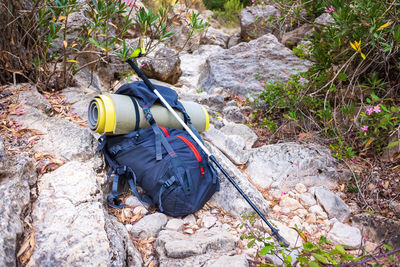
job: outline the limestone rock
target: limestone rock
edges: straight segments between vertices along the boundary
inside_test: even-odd
[[[239,136],[227,136],[220,131],[212,127],[204,133],[204,139],[213,143],[217,147],[234,163],[238,165],[245,164],[248,160],[249,156],[248,152],[243,150],[245,145],[245,141]]]
[[[210,216],[207,216],[203,217],[203,226],[206,228],[211,228],[217,221],[216,217]]]
[[[232,235],[226,231],[216,230],[211,230],[204,232],[199,232],[189,236],[175,231],[170,231],[164,230],[160,232],[155,244],[157,253],[160,260],[160,266],[188,266],[191,264],[197,266],[203,265],[211,259],[216,256],[216,252],[225,252],[233,250],[235,247],[235,241]]]
[[[25,211],[29,209],[30,195],[29,181],[32,179],[36,179],[36,174],[32,164],[29,159],[22,157],[12,157],[8,166],[8,172],[2,177],[0,177],[0,194],[1,198],[0,213],[0,266],[17,266],[16,259],[17,240],[24,233],[23,217]],[[5,160],[4,156],[1,160]]]
[[[382,216],[375,214],[367,213],[355,214],[357,215],[352,216],[352,222],[353,226],[357,227],[362,230],[363,234],[368,237],[368,241],[369,240],[376,243],[384,242],[394,247],[400,247],[400,232],[397,230],[400,229],[400,220],[389,219]]]
[[[196,224],[196,217],[192,214],[190,214],[186,216],[183,219],[184,223],[187,224]]]
[[[167,46],[177,50],[191,53],[198,49],[199,48],[200,40],[200,36],[195,36],[192,38],[187,42],[188,37],[190,33],[190,27],[184,23],[183,23],[179,25],[172,25],[172,26],[169,30],[173,31],[175,33],[165,42]],[[186,42],[186,47],[185,45]]]
[[[313,30],[313,28],[311,24],[306,23],[292,31],[284,33],[282,37],[281,43],[285,45],[287,47],[292,48],[301,42],[305,37],[310,36]]]
[[[166,215],[161,213],[155,213],[144,217],[138,222],[133,226],[131,234],[136,238],[143,238],[156,237],[161,228],[165,226],[168,220]]]
[[[214,146],[207,142],[205,142],[211,152],[222,166],[231,176],[238,185],[247,195],[265,216],[268,212],[269,203],[264,198],[258,190],[254,187],[237,167]],[[241,215],[254,211],[250,206],[222,173],[218,170],[220,183],[220,191],[215,193],[210,200],[210,202],[230,212],[233,216],[240,217]]]
[[[44,134],[39,141],[35,143],[33,150],[54,155],[58,158],[64,160],[87,160],[95,153],[95,149],[94,145],[98,143],[91,134],[89,130],[75,124],[69,121],[55,117],[49,117],[35,108],[27,108],[27,112],[15,119],[26,128],[35,129]]]
[[[272,220],[271,219],[271,223],[273,223],[279,230],[279,234],[284,238],[290,243],[290,248],[292,248],[302,246],[302,239],[297,232],[297,231],[289,227],[278,221]]]
[[[236,34],[231,36],[230,37],[228,41],[227,48],[230,48],[240,43],[241,39],[241,38],[240,34]]]
[[[183,220],[174,218],[174,219],[169,220],[165,227],[166,230],[177,231],[181,231],[183,227],[184,223],[184,221]]]
[[[336,163],[335,159],[330,156],[330,152],[325,148],[314,145],[310,145],[306,146],[293,143],[282,143],[280,144],[266,145],[252,150],[248,163],[247,171],[251,177],[252,181],[263,188],[279,188],[285,191],[294,188],[296,184],[301,183],[306,186],[319,185],[324,185],[330,188],[334,188],[337,184],[338,174],[335,168]]]
[[[215,94],[211,95],[204,93],[200,94],[182,94],[181,96],[181,100],[188,101],[193,101],[206,106],[209,107],[208,111],[211,112],[215,111],[216,112],[222,112],[223,106],[224,106],[224,102],[223,98],[219,95],[215,95]]]
[[[66,96],[67,100],[69,103],[73,103],[71,112],[75,113],[81,118],[84,120],[87,120],[88,114],[88,107],[90,102],[93,98],[95,96],[99,94],[100,93],[92,88],[73,87],[69,87],[62,90],[61,94],[65,96]]]
[[[180,60],[178,52],[170,48],[164,46],[160,46],[154,53],[154,58],[145,58],[139,61],[143,68],[141,68],[148,78],[154,78],[171,84],[175,84],[178,80],[182,73],[180,65]]]
[[[18,90],[18,92],[17,97],[17,101],[23,105],[21,106],[29,106],[37,109],[46,114],[50,114],[52,110],[52,107],[50,103],[45,99],[43,95],[39,93],[36,87],[32,85],[22,83],[24,84],[19,84],[15,87],[13,87],[13,91],[14,90]],[[17,89],[21,89],[23,90],[19,90]]]
[[[389,204],[389,208],[393,211],[396,213],[394,214],[400,215],[400,203],[395,201],[391,201]]]
[[[181,65],[182,74],[180,78],[179,77],[179,82],[190,87],[197,89],[202,89],[199,83],[200,74],[205,65],[207,58],[211,55],[215,55],[220,53],[225,50],[217,45],[201,45],[198,50],[194,51],[192,54],[186,53],[180,53],[179,57],[181,61],[180,67]]]
[[[264,6],[253,6],[243,9],[240,14],[240,18],[241,34],[242,38],[246,41],[257,38],[268,33],[275,33],[275,29],[274,29],[272,24],[268,23],[264,20],[269,18],[269,16],[278,16],[279,11],[275,7],[271,5]]]
[[[315,199],[313,194],[305,192],[307,193],[303,193],[298,196],[300,202],[304,207],[308,208],[317,204],[317,203]]]
[[[245,255],[239,255],[231,256],[226,255],[219,257],[217,260],[208,262],[205,266],[206,267],[218,267],[222,266],[239,267],[248,267],[249,265],[249,263]]]
[[[39,191],[39,196],[34,206],[32,216],[35,239],[35,248],[29,264],[42,266],[53,265],[61,265],[67,263],[77,266],[103,266],[111,264],[109,239],[105,230],[105,217],[102,205],[102,197],[100,185],[93,167],[93,162],[86,163],[71,161],[52,172],[42,176],[38,185]]]
[[[296,200],[290,197],[286,197],[282,199],[281,200],[279,204],[281,208],[287,208],[291,210],[291,211],[295,211],[295,210],[303,208],[301,204]]]
[[[225,33],[221,30],[210,27],[208,27],[202,34],[200,40],[200,44],[217,45],[222,47],[223,48],[227,48],[227,44],[230,37],[229,35]]]
[[[226,135],[236,135],[242,137],[245,141],[246,145],[245,146],[246,149],[250,149],[253,145],[258,139],[257,135],[247,126],[243,124],[229,123],[224,126],[219,130]]]
[[[223,109],[223,114],[226,120],[236,123],[244,123],[246,119],[245,118],[239,107],[235,106],[228,106]]]
[[[135,208],[139,206],[143,206],[147,208],[150,206],[148,203],[144,202],[142,202],[134,196],[132,196],[128,197],[125,201],[125,203],[127,206]]]
[[[335,218],[342,222],[349,216],[351,212],[349,207],[342,199],[326,188],[324,187],[317,187],[315,190],[315,196],[317,200],[320,204],[325,210],[328,214],[330,219],[331,218]]]
[[[327,239],[335,243],[336,244],[342,244],[358,248],[360,246],[362,238],[360,230],[358,228],[347,225],[340,222],[336,222],[333,226],[332,228],[329,232],[327,236]]]
[[[113,216],[105,214],[105,229],[107,233],[108,238],[110,242],[110,249],[112,256],[114,266],[142,266],[143,262],[141,255],[134,245],[130,239],[129,234],[126,228]]]
[[[211,92],[214,88],[223,87],[231,90],[233,94],[243,96],[248,96],[252,97],[252,93],[258,93],[262,91],[259,80],[286,81],[290,74],[306,71],[311,64],[310,62],[304,60],[300,60],[291,50],[285,47],[271,34],[267,34],[257,39],[246,43],[241,43],[233,47],[215,55],[210,56],[207,60],[200,77],[200,86],[207,91]],[[255,73],[259,74],[256,80]]]
[[[307,192],[307,188],[301,183],[297,183],[299,184],[296,184],[295,188],[297,192],[301,194],[302,193],[303,193]]]
[[[309,211],[312,213],[323,218],[324,219],[328,218],[328,216],[321,207],[322,206],[316,205],[315,205],[311,207],[310,206]]]

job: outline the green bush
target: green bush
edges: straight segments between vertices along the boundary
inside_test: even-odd
[[[222,10],[224,9],[224,5],[226,2],[226,0],[203,0],[203,2],[207,9],[212,10]]]
[[[286,248],[275,242],[271,236],[263,231],[257,230],[255,226],[256,213],[248,215],[243,215],[244,222],[239,227],[244,232],[240,237],[241,240],[246,241],[247,247],[256,249],[255,258],[259,266],[278,266],[269,263],[265,256],[272,255],[282,261],[282,266],[290,267],[293,266],[306,266],[310,267],[327,266],[340,266],[346,262],[349,266],[363,266],[368,263],[374,261],[378,258],[386,257],[387,261],[395,265],[399,263],[400,249],[394,249],[390,246],[386,244],[380,245],[381,249],[375,251],[384,251],[383,253],[372,255],[366,252],[364,248],[352,248],[345,245],[334,245],[322,235],[317,242],[309,241],[306,235],[299,226],[295,225],[295,229],[298,234],[296,243],[292,244],[295,248]],[[350,251],[346,249],[359,249],[358,253],[356,256]],[[301,246],[299,240],[303,241]]]
[[[399,113],[400,95],[400,5],[390,2],[375,0],[344,1],[346,0],[298,1],[275,0],[275,4],[281,9],[281,16],[276,19],[276,23],[288,22],[288,16],[291,21],[306,21],[314,18],[323,13],[329,13],[332,17],[332,22],[327,25],[315,25],[315,31],[309,39],[311,42],[310,53],[304,53],[304,47],[294,47],[295,53],[303,58],[307,58],[315,62],[308,72],[290,78],[287,83],[264,83],[264,92],[259,95],[259,99],[266,105],[265,110],[257,113],[263,114],[277,123],[278,127],[288,119],[295,120],[300,130],[313,132],[329,140],[335,156],[339,158],[353,156],[355,151],[368,151],[373,154],[400,142],[396,140],[389,144],[389,139],[400,129]],[[381,112],[366,115],[366,111],[374,107],[381,108]],[[308,80],[306,84],[301,82],[300,79]]]
[[[140,1],[130,0],[95,0],[89,1],[67,0],[35,0],[31,6],[29,1],[17,1],[8,0],[0,4],[0,35],[4,37],[0,39],[1,49],[0,53],[0,78],[5,77],[4,83],[12,78],[10,72],[15,72],[38,85],[42,90],[56,90],[64,88],[71,83],[73,75],[85,68],[95,66],[101,62],[110,62],[112,57],[119,57],[123,60],[140,53],[132,53],[126,44],[124,38],[135,22],[140,32],[140,37],[137,45],[140,51],[149,53],[160,43],[173,34],[169,29],[172,22],[167,18],[172,6],[169,2],[164,3],[157,11],[146,9],[139,5]],[[207,26],[206,22],[200,19],[198,13],[193,12],[183,15],[183,23],[187,23],[190,28],[189,39],[197,32],[204,30]],[[85,15],[85,19],[76,32],[69,31],[71,15],[80,11]],[[81,58],[90,59],[88,63],[83,64],[79,62]],[[3,50],[5,55],[13,55],[11,59],[7,56],[3,56]]]

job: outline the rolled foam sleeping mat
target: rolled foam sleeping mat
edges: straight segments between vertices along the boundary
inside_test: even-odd
[[[88,123],[91,130],[100,134],[115,135],[125,134],[141,128],[149,128],[150,124],[146,121],[144,113],[136,99],[125,95],[113,94],[95,96],[89,104],[88,113]],[[189,116],[194,127],[200,132],[205,131],[209,129],[209,116],[206,110],[202,105],[192,102],[181,101],[181,102]],[[160,104],[154,104],[150,109],[154,119],[159,126],[172,128],[183,129],[182,125],[175,118],[168,109]],[[179,110],[174,109],[183,121],[185,117]]]

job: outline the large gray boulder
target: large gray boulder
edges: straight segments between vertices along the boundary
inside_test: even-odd
[[[7,165],[7,172],[0,172],[0,196],[1,200],[0,209],[0,266],[17,266],[16,259],[18,241],[24,232],[24,225],[23,221],[25,213],[29,212],[30,196],[30,189],[29,185],[35,183],[36,177],[36,173],[30,160],[21,156],[9,158],[2,156],[1,161],[10,161]],[[6,151],[2,150],[0,153]]]
[[[249,265],[249,263],[245,255],[234,255],[232,256],[224,255],[213,261],[209,261],[205,266],[206,267],[217,267],[221,266],[240,267],[248,267]]]
[[[115,217],[105,212],[105,228],[110,244],[110,254],[112,255],[113,261],[114,266],[131,266],[133,267],[138,266],[142,266],[143,262],[140,252],[136,248],[130,240],[130,236],[125,226],[117,221]]]
[[[326,187],[322,186],[323,187],[319,187],[315,188],[314,194],[317,200],[321,206],[322,206],[329,216],[329,218],[336,218],[338,221],[343,222],[349,216],[351,212],[349,206],[339,197],[328,189]]]
[[[284,190],[293,189],[299,183],[309,186],[313,186],[324,185],[330,188],[336,187],[339,175],[336,169],[336,162],[334,158],[330,156],[330,151],[323,147],[312,145],[303,145],[292,143],[282,143],[280,144],[266,145],[252,150],[248,163],[247,172],[250,176],[253,182],[262,188],[277,188]]]
[[[187,235],[174,231],[165,230],[160,232],[155,244],[157,253],[160,261],[160,266],[201,266],[208,262],[211,259],[224,253],[231,251],[235,249],[235,239],[229,232],[214,229],[208,231],[196,233],[192,235]]]
[[[145,238],[156,237],[158,233],[161,229],[163,227],[166,225],[168,220],[166,215],[162,213],[154,213],[143,218],[132,227],[132,233],[133,237],[138,238]]]
[[[361,231],[358,228],[347,225],[340,222],[335,222],[331,230],[329,232],[327,236],[327,239],[331,241],[335,244],[342,244],[344,245],[353,247],[358,249],[362,241]]]
[[[214,145],[224,153],[231,161],[237,165],[241,165],[247,163],[249,156],[249,152],[244,150],[245,146],[245,140],[241,137],[237,135],[231,135],[233,136],[226,135],[213,127],[209,128],[211,129],[204,133],[204,140],[210,141]]]
[[[48,102],[32,87],[27,86],[22,90],[13,91],[16,101],[20,102],[25,114],[13,118],[25,127],[30,128],[42,133],[32,149],[38,157],[45,154],[46,158],[37,163],[43,164],[51,163],[50,159],[59,163],[60,167],[54,170],[50,169],[37,180],[33,167],[28,167],[34,174],[28,176],[22,160],[12,159],[20,164],[15,169],[9,167],[10,171],[4,174],[0,181],[1,202],[0,213],[0,231],[1,235],[0,257],[6,263],[0,262],[0,266],[15,266],[15,256],[20,251],[20,257],[27,261],[26,265],[37,266],[64,265],[75,266],[140,266],[142,262],[140,254],[134,247],[124,226],[105,212],[103,204],[103,188],[105,177],[101,175],[103,162],[95,151],[93,138],[85,128],[59,117],[49,117],[47,113],[52,114],[52,109],[48,110]],[[21,221],[28,222],[26,227],[29,232],[25,232]],[[13,173],[17,176],[9,180],[7,175]],[[79,93],[74,91],[72,95],[79,99]],[[20,244],[16,243],[17,238],[22,238]],[[35,159],[26,160],[30,165]],[[83,91],[80,99],[85,99]],[[67,163],[61,165],[62,160]],[[22,247],[17,251],[18,246]]]
[[[282,81],[286,81],[291,73],[292,74],[306,71],[311,64],[311,62],[305,60],[301,60],[289,49],[280,44],[276,37],[271,34],[267,34],[259,38],[248,43],[241,43],[216,55],[212,55],[206,60],[206,64],[200,78],[200,84],[202,88],[209,92],[218,87],[223,87],[231,90],[233,94],[244,96],[252,96],[252,93],[258,93],[262,91],[260,84],[260,80]]]
[[[142,66],[141,68],[148,78],[153,78],[165,82],[172,84],[175,84],[178,80],[182,73],[180,65],[181,62],[177,51],[172,49],[165,46],[159,46],[154,53],[154,57],[148,57],[143,59],[139,61]]]
[[[227,48],[227,46],[230,36],[221,30],[210,27],[209,26],[202,34],[200,40],[200,44],[215,45],[217,45],[223,48]]]
[[[220,207],[229,212],[235,217],[240,218],[243,214],[247,214],[254,211],[251,207],[240,194],[223,174],[218,169],[220,184],[220,191],[215,193],[210,200],[211,203]],[[217,148],[209,143],[206,142],[211,152],[222,166],[224,168],[237,184],[259,209],[263,214],[267,214],[269,210],[269,204],[258,190],[251,184],[246,176]]]
[[[101,202],[101,193],[99,185],[96,180],[96,175],[90,163],[83,164],[80,162],[72,161],[53,171],[42,176],[38,185],[40,189],[39,196],[34,206],[32,215],[35,239],[35,250],[29,262],[33,265],[38,265],[42,266],[53,265],[61,265],[67,262],[73,265],[104,265],[110,261],[110,256],[109,254],[110,246],[107,234],[104,228],[105,222],[105,218]]]
[[[277,33],[277,29],[275,28],[273,23],[268,22],[269,16],[277,17],[279,13],[278,9],[271,5],[264,6],[253,6],[246,8],[241,11],[240,16],[241,35],[244,41],[248,41],[253,39],[257,39],[259,37],[268,33]]]
[[[228,123],[220,129],[221,132],[229,136],[235,135],[238,136],[242,137],[245,141],[246,145],[245,146],[246,149],[250,149],[258,139],[257,135],[247,126],[243,124]]]
[[[311,35],[313,31],[313,26],[307,23],[289,32],[284,33],[282,37],[281,43],[288,47],[292,49],[292,48],[300,43],[306,37]]]
[[[187,53],[180,53],[179,58],[180,56],[181,64],[182,74],[179,79],[179,83],[186,86],[200,90],[201,88],[199,82],[200,75],[202,71],[205,66],[206,60],[209,56],[220,54],[224,50],[221,46],[217,45],[201,45],[198,49],[191,54]]]

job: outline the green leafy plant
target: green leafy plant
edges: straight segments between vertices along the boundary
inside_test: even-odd
[[[267,261],[266,255],[273,255],[281,260],[283,266],[307,266],[311,267],[322,266],[339,266],[346,263],[350,266],[358,266],[373,261],[377,258],[386,257],[394,263],[399,263],[400,249],[395,250],[390,246],[386,244],[381,247],[386,251],[377,255],[370,255],[363,250],[361,255],[357,256],[347,250],[348,247],[344,245],[334,245],[322,235],[317,242],[307,241],[307,237],[299,227],[295,224],[295,228],[298,233],[298,239],[305,239],[301,246],[299,241],[294,244],[294,248],[285,248],[276,243],[268,234],[255,228],[256,214],[250,214],[248,215],[242,215],[243,223],[238,227],[245,232],[239,237],[243,241],[247,241],[247,248],[256,248],[256,252],[255,257],[256,261],[260,263],[260,266],[275,266]]]
[[[0,34],[7,37],[4,48],[4,55],[13,55],[17,60],[10,60],[8,56],[4,57],[2,52],[0,56],[0,74],[6,72],[5,78],[10,79],[10,69],[22,76],[33,81],[41,88],[45,90],[56,90],[64,88],[70,84],[74,75],[85,68],[93,68],[102,63],[110,64],[112,57],[119,57],[124,60],[151,52],[159,44],[174,35],[170,29],[172,21],[167,18],[172,8],[172,3],[166,1],[155,13],[151,8],[147,9],[139,5],[139,1],[133,0],[95,0],[89,1],[67,0],[33,0],[32,5],[15,1],[8,0],[1,4],[0,15],[6,15],[7,21],[0,20]],[[187,23],[191,31],[188,40],[197,32],[204,30],[209,25],[200,18],[198,13],[192,12],[188,17],[189,21],[183,19],[182,23]],[[129,30],[134,30],[134,23],[138,29],[140,36],[136,45],[125,41],[125,37]],[[77,29],[71,30],[71,15],[83,17],[82,23]],[[20,47],[7,45],[11,43],[20,42]],[[79,61],[85,61],[84,65]],[[25,10],[21,14],[20,10]],[[26,49],[23,44],[27,44]]]

